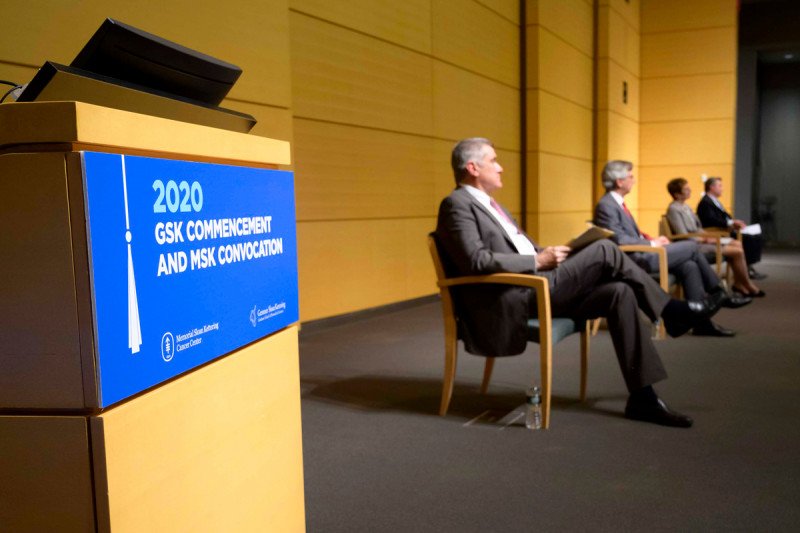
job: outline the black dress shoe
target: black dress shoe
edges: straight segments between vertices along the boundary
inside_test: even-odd
[[[684,334],[693,328],[704,324],[719,310],[719,306],[718,302],[711,301],[712,307],[707,303],[703,302],[677,300],[671,299],[662,312],[661,317],[664,321],[664,325],[667,333],[672,337],[678,337]]]
[[[656,398],[654,402],[650,401],[645,402],[633,400],[629,397],[625,410],[625,417],[629,419],[653,423],[666,426],[687,428],[692,426],[693,420],[687,416],[670,410],[660,398]]]
[[[766,274],[760,273],[756,271],[752,268],[750,268],[748,272],[749,277],[754,280],[762,280],[768,277]]]
[[[752,299],[750,296],[738,295],[734,293],[733,295],[728,295],[722,300],[720,305],[723,307],[734,309],[742,307],[751,303]]]
[[[736,335],[735,331],[723,327],[709,320],[706,324],[702,324],[697,326],[692,330],[692,334],[695,336],[727,337],[732,337]]]

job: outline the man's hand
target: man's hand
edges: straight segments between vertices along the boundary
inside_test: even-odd
[[[670,240],[665,236],[662,235],[651,241],[651,245],[654,247],[662,247],[667,245],[670,244]]]
[[[747,225],[744,221],[739,219],[735,219],[732,224],[733,228],[734,229],[739,230],[743,229]]]
[[[536,267],[537,271],[541,271],[552,270],[565,260],[571,250],[571,248],[567,246],[553,246],[551,247],[547,247],[536,255]]]

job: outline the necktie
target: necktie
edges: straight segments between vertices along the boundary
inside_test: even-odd
[[[516,228],[517,227],[513,220],[512,220],[500,206],[493,198],[490,198],[490,204],[498,213],[505,221],[512,225]],[[518,227],[516,232],[519,232]]]
[[[640,235],[644,238],[648,240],[653,240],[648,234],[641,232],[638,228],[638,224],[637,226],[635,220],[632,215],[632,214],[629,210],[623,200],[621,205],[624,211],[635,225],[637,232],[640,232]]]

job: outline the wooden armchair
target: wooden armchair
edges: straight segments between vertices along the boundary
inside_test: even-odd
[[[429,250],[433,261],[440,293],[444,320],[445,346],[445,363],[443,385],[439,414],[444,416],[447,412],[452,395],[457,364],[458,346],[458,319],[454,306],[450,288],[456,286],[491,283],[524,286],[536,290],[538,319],[528,320],[528,340],[540,344],[540,365],[542,397],[542,422],[544,428],[548,428],[550,420],[552,365],[552,346],[572,333],[581,332],[581,367],[580,398],[585,401],[587,382],[589,343],[588,323],[567,318],[552,318],[550,308],[549,281],[540,276],[517,274],[496,274],[447,278],[442,263],[434,234],[429,234],[428,239]],[[494,364],[495,357],[487,357],[480,391],[483,395],[488,388]]]
[[[714,228],[707,228],[699,232],[695,232],[678,234],[674,233],[666,215],[662,215],[659,224],[659,232],[671,240],[682,240],[692,238],[707,238],[714,239],[715,251],[715,268],[717,276],[722,277],[722,267],[724,260],[722,253],[722,238],[730,236],[730,231]],[[726,263],[726,269],[725,280],[730,287],[731,282],[732,272],[731,268]]]
[[[665,292],[681,297],[682,290],[681,286],[677,283],[677,279],[674,275],[669,273],[667,261],[666,250],[662,247],[654,247],[647,245],[631,245],[620,245],[619,249],[624,252],[633,252],[652,253],[658,255],[658,272],[651,273]],[[666,332],[663,323],[659,321],[658,326],[658,338],[662,339],[666,338]],[[598,318],[593,321],[592,328],[592,335],[595,335],[599,329],[600,323],[602,319]]]

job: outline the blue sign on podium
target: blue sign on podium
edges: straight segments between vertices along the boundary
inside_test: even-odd
[[[92,152],[82,153],[96,349],[100,389],[100,407],[106,407],[265,336],[298,321],[297,248],[293,172]]]

